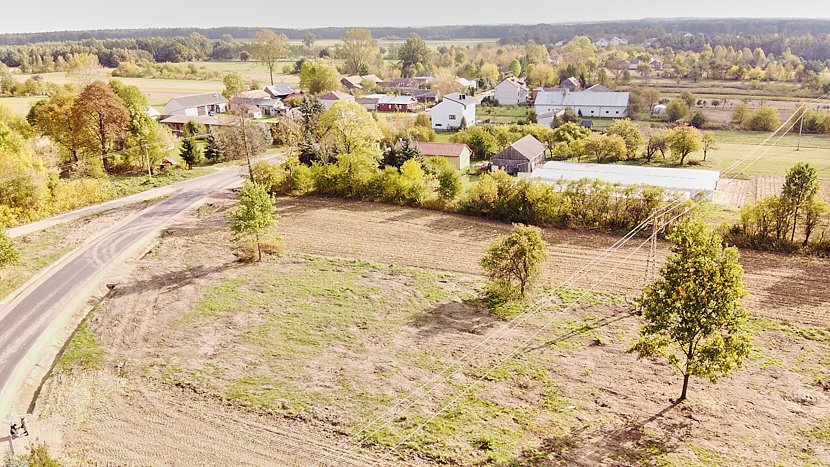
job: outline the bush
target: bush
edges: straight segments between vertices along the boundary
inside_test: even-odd
[[[703,127],[706,122],[706,118],[702,112],[696,111],[689,120],[689,124],[694,127],[699,129]]]
[[[780,124],[780,117],[777,110],[768,106],[761,106],[750,115],[745,123],[746,128],[753,131],[774,131]]]
[[[439,172],[438,177],[439,186],[438,189],[439,198],[450,203],[452,201],[461,193],[462,185],[459,173],[453,169],[446,169]]]
[[[666,113],[667,117],[670,122],[674,122],[679,120],[685,118],[689,111],[688,106],[685,101],[679,99],[675,99],[668,104]]]
[[[281,165],[264,162],[265,161],[256,163],[252,168],[251,175],[251,179],[257,183],[265,187],[268,192],[273,195],[285,193],[289,188],[289,180],[285,173],[284,169]]]

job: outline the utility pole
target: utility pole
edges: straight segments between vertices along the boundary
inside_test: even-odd
[[[657,267],[656,265],[657,261],[656,255],[657,249],[658,219],[659,215],[655,214],[652,223],[652,233],[650,237],[650,249],[647,258],[644,279],[645,286],[647,285],[655,278]]]
[[[802,105],[799,121],[800,119],[799,129],[799,133],[797,141],[797,147],[796,151],[800,151],[800,143],[802,134],[803,124],[803,119],[805,111],[805,110]]]
[[[242,135],[245,151],[249,173],[250,180],[254,182],[253,175],[250,151],[247,138],[247,134],[245,122],[245,111],[244,109],[240,111],[241,121]]]

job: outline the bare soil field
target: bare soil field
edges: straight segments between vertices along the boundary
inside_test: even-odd
[[[756,345],[745,369],[714,384],[693,378],[688,402],[674,406],[680,381],[667,365],[641,361],[628,352],[641,324],[621,293],[635,295],[642,284],[645,252],[628,245],[612,257],[627,260],[623,268],[599,267],[566,290],[544,288],[564,279],[616,239],[609,235],[549,229],[544,232],[552,251],[533,313],[515,327],[482,306],[479,259],[486,246],[509,225],[431,211],[317,198],[282,198],[278,202],[285,255],[253,265],[238,264],[229,245],[227,212],[233,201],[226,195],[184,220],[141,260],[86,323],[102,356],[99,363],[64,362],[46,384],[36,407],[37,426],[61,434],[52,441],[68,465],[423,465],[442,463],[469,465],[804,465],[830,462],[830,373],[830,330],[757,317],[751,321]],[[752,314],[826,326],[829,296],[827,262],[744,252]],[[465,362],[446,379],[442,372],[456,360]],[[371,437],[359,447],[360,432]]]

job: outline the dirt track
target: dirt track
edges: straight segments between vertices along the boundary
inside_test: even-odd
[[[282,199],[277,203],[281,216],[279,229],[289,250],[329,256],[354,258],[468,274],[481,274],[478,262],[492,239],[510,229],[508,224],[428,210],[404,208],[377,204],[307,197]],[[742,257],[749,296],[746,302],[750,311],[761,316],[826,327],[830,321],[830,261],[743,250]],[[579,271],[605,249],[611,247],[620,236],[573,230],[545,229],[544,236],[551,246],[550,259],[544,270],[543,283],[559,284]],[[571,286],[638,294],[643,284],[648,246],[642,246],[644,239],[636,238],[608,256],[608,260],[590,270]],[[660,260],[665,258],[668,246],[664,241],[658,247]]]

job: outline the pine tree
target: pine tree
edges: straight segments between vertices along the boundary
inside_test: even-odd
[[[223,153],[223,145],[220,136],[215,132],[211,130],[208,134],[206,141],[206,146],[204,155],[206,159],[212,162],[218,162],[222,159]]]

